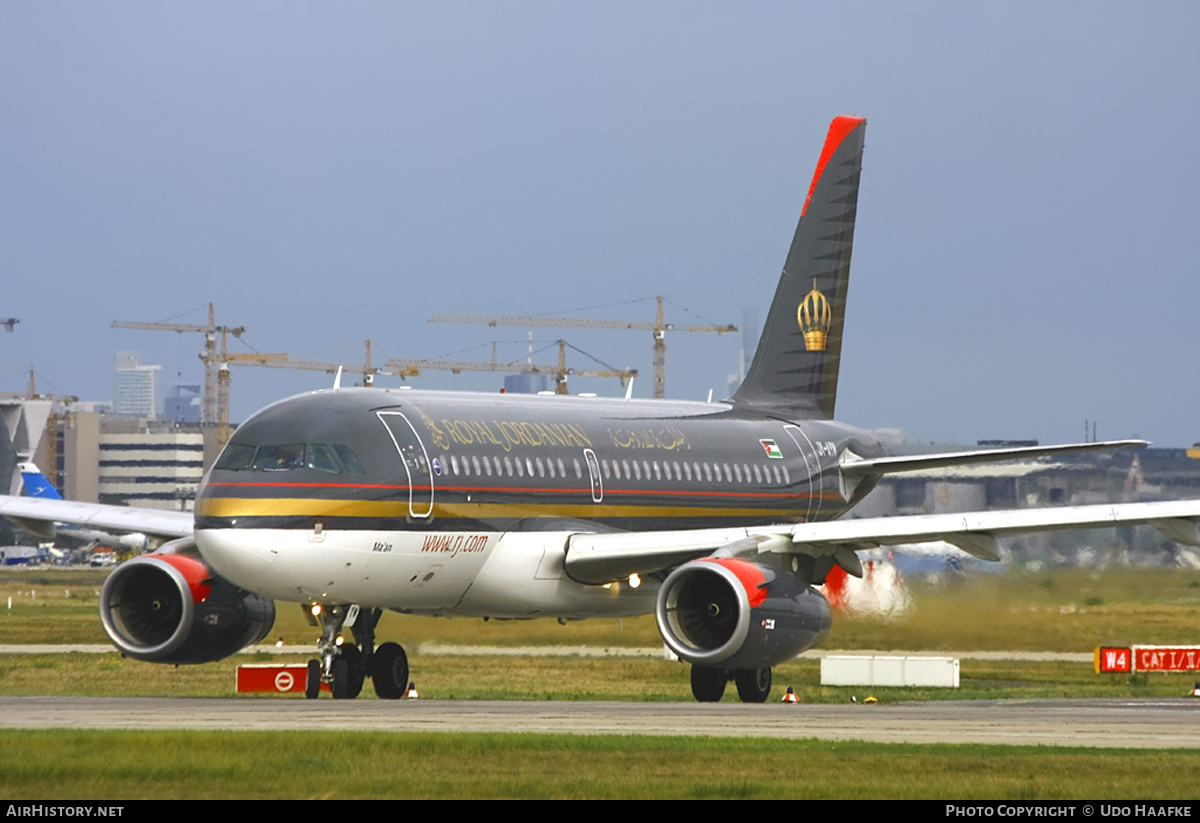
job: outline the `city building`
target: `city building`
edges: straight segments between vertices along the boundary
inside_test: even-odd
[[[114,359],[114,391],[113,414],[124,417],[138,417],[152,420],[158,418],[158,376],[161,366],[140,364],[140,352],[118,352]]]

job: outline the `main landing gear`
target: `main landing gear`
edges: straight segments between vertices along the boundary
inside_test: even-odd
[[[717,702],[721,700],[728,682],[732,679],[736,684],[739,697],[744,703],[765,703],[770,693],[772,682],[771,668],[745,669],[734,670],[710,668],[693,665],[691,672],[691,684],[694,697],[700,702]]]
[[[319,622],[322,633],[318,645],[319,659],[309,660],[306,683],[306,698],[315,699],[319,694],[321,683],[329,683],[334,699],[351,699],[360,695],[366,677],[371,677],[376,694],[380,699],[396,699],[402,697],[408,684],[408,666],[406,654],[399,644],[388,642],[375,648],[375,630],[383,609],[361,609],[355,605],[346,606],[338,605],[327,607],[312,606],[308,612]],[[349,626],[355,642],[344,639],[342,632],[344,626]]]

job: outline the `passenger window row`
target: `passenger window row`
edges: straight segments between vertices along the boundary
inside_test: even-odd
[[[598,461],[605,481],[661,481],[697,483],[717,483],[766,486],[785,486],[791,484],[790,475],[783,461],[744,463],[710,461],[604,460]],[[219,470],[277,472],[307,468],[331,474],[364,475],[364,470],[355,452],[344,444],[298,443],[255,446],[248,444],[229,443],[214,467]],[[441,455],[434,466],[436,472],[465,477],[504,477],[583,480],[586,472],[579,458],[572,458],[568,463],[564,458],[463,455]],[[409,467],[423,474],[427,471],[425,460],[413,457]]]
[[[790,484],[790,474],[782,460],[762,464],[696,461],[604,460],[599,464],[605,481],[646,480],[700,483],[718,483],[767,486],[785,486]],[[441,471],[453,476],[500,477],[567,479],[572,473],[575,480],[582,480],[586,474],[579,458],[572,459],[569,465],[562,458],[462,455],[440,455],[436,465]]]
[[[468,456],[450,455],[448,458],[443,454],[438,460],[439,465],[448,467],[447,472],[455,476],[497,476],[562,479],[568,478],[567,463],[561,458],[524,457],[498,456],[491,457],[474,455]],[[578,458],[571,460],[575,479],[582,479],[585,474]]]

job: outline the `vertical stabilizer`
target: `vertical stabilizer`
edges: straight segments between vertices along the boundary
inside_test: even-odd
[[[25,496],[57,500],[62,500],[61,496],[56,489],[42,473],[34,463],[23,463],[19,465],[19,470],[22,476]]]
[[[830,419],[834,412],[866,120],[858,117],[836,117],[831,124],[755,355],[745,380],[731,398],[735,403],[807,411]]]

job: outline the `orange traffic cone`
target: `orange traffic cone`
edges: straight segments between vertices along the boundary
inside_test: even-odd
[[[404,695],[405,699],[415,699],[419,697],[417,690],[415,686],[415,682],[411,681]]]
[[[799,703],[793,689],[790,685],[781,701],[783,703],[793,703],[791,704]]]

